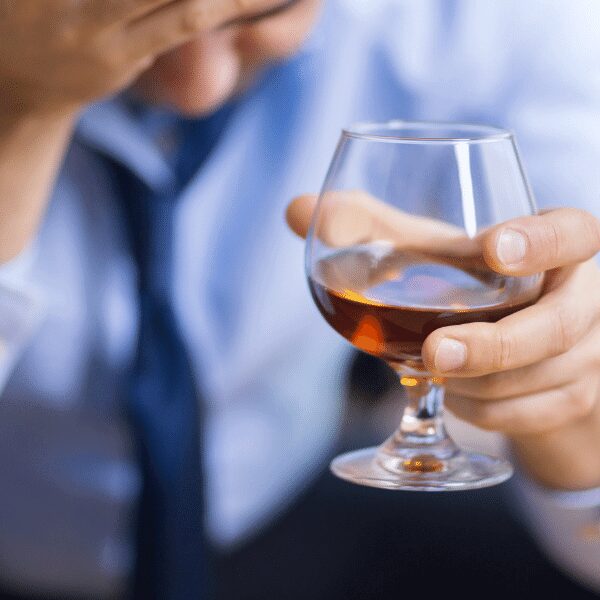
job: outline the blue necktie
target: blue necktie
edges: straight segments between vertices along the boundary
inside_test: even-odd
[[[138,345],[126,392],[126,409],[135,439],[142,476],[142,491],[138,509],[135,571],[133,581],[133,597],[137,600],[205,600],[211,597],[207,546],[205,542],[203,524],[204,510],[202,465],[200,457],[201,439],[201,417],[197,386],[171,305],[173,245],[173,227],[177,196],[209,155],[220,136],[232,111],[232,105],[227,105],[208,118],[191,120],[177,119],[182,137],[172,161],[176,180],[174,189],[162,192],[153,191],[125,166],[105,155],[121,201],[131,251],[137,265],[140,318]]]
[[[137,264],[140,313],[139,341],[127,391],[126,406],[136,442],[143,479],[137,526],[137,558],[134,576],[134,598],[142,600],[202,600],[210,597],[207,554],[203,528],[203,493],[200,448],[201,418],[196,384],[171,306],[173,226],[177,195],[209,154],[224,127],[231,109],[227,106],[207,119],[179,121],[183,137],[174,161],[178,189],[162,194],[153,192],[124,166],[110,160],[110,166],[120,195],[132,253]]]
[[[113,170],[120,185],[125,216],[132,252],[138,267],[138,284],[140,319],[138,347],[127,390],[126,407],[136,440],[143,481],[137,527],[137,559],[134,584],[134,597],[139,599],[194,600],[207,597],[206,573],[207,559],[204,545],[202,475],[200,456],[200,418],[197,388],[171,306],[172,246],[172,229],[175,205],[175,197],[154,195],[138,180],[122,167],[113,164]]]

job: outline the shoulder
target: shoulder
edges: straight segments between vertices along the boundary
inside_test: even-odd
[[[596,0],[527,0],[418,0],[333,0],[341,16],[335,37],[340,38],[344,26],[347,36],[337,43],[346,45],[345,56],[350,56],[357,73],[373,87],[410,96],[418,118],[489,118],[501,111],[502,107],[539,90],[551,90],[552,94],[558,93],[558,88],[579,89],[589,97],[594,74],[600,70],[600,37],[595,33],[600,17],[600,3]]]
[[[332,0],[341,25],[347,32],[346,44],[362,42],[363,50],[389,61],[400,75],[418,80],[446,70],[449,74],[461,70],[474,69],[483,84],[488,80],[511,77],[517,67],[518,72],[539,60],[557,59],[558,69],[574,57],[593,55],[599,65],[600,39],[596,31],[600,16],[600,3],[596,0],[529,0],[525,2],[520,0],[425,0]]]

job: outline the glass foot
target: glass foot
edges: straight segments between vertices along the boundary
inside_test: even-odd
[[[404,456],[391,456],[381,448],[368,448],[341,455],[334,459],[330,466],[332,472],[337,476],[352,483],[385,489],[419,491],[456,491],[483,488],[498,484],[508,479],[514,473],[509,461],[485,455],[456,450],[456,452],[435,454],[435,448],[422,448],[416,453],[414,448]]]

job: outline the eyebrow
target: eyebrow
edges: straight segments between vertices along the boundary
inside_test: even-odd
[[[252,24],[262,20],[280,14],[303,0],[287,0],[280,5],[253,15],[237,17],[228,21],[219,27],[219,29],[224,29],[231,26],[238,25]]]

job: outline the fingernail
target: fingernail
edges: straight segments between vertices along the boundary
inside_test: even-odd
[[[466,360],[466,346],[461,342],[457,340],[449,338],[443,338],[438,345],[435,355],[435,366],[438,371],[443,372],[453,371],[463,366]]]
[[[511,229],[505,229],[499,236],[497,241],[496,252],[500,261],[506,265],[515,265],[520,263],[524,258],[526,253],[527,245],[526,238],[520,233]]]

